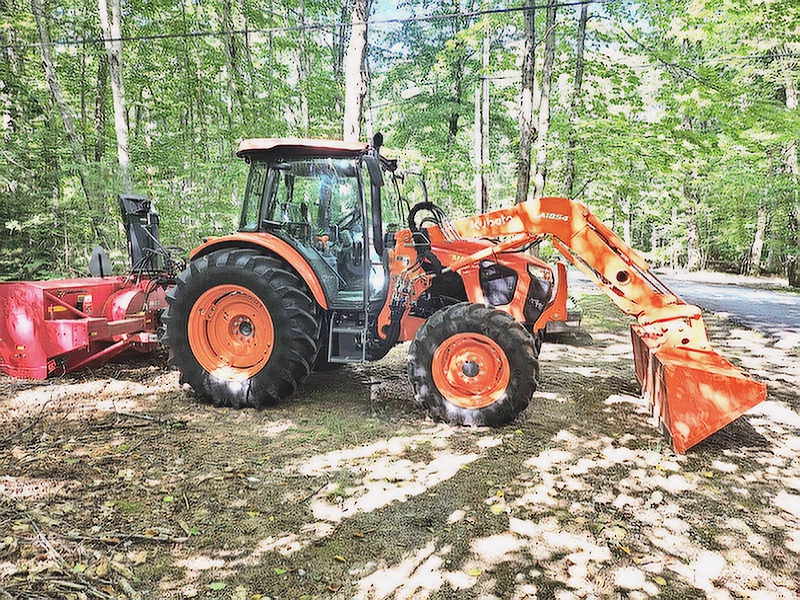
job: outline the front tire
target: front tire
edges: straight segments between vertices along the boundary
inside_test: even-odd
[[[484,305],[461,303],[439,311],[426,321],[418,331],[409,349],[408,374],[415,391],[415,402],[426,409],[433,418],[453,425],[498,426],[511,422],[526,408],[537,386],[538,372],[537,350],[532,336],[508,314]]]
[[[192,262],[177,278],[177,284],[167,295],[169,306],[166,316],[166,342],[170,349],[170,360],[181,370],[181,381],[190,385],[199,399],[211,401],[216,406],[261,408],[287,398],[309,374],[316,354],[320,325],[316,306],[306,286],[283,261],[248,250],[217,250]]]

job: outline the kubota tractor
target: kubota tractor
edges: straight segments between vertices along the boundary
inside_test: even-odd
[[[562,198],[546,198],[451,223],[441,209],[426,200],[412,205],[405,199],[396,163],[379,156],[380,136],[371,145],[328,141],[256,139],[242,141],[237,153],[251,164],[239,229],[234,235],[209,239],[192,253],[191,262],[168,293],[167,340],[173,360],[197,395],[222,406],[262,406],[290,396],[316,365],[379,360],[397,343],[411,339],[407,370],[417,400],[434,418],[454,424],[499,425],[509,422],[525,409],[537,385],[539,336],[547,322],[567,319],[565,267],[561,264],[555,275],[549,266],[524,251],[548,234],[556,248],[598,284],[621,309],[639,320],[633,331],[637,376],[679,453],[735,419],[765,397],[766,389],[711,350],[699,309],[682,302],[650,273],[647,264],[582,205]]]
[[[208,239],[191,253],[191,260],[165,294],[170,307],[163,315],[171,360],[199,397],[227,407],[264,406],[290,396],[315,367],[381,359],[396,343],[409,340],[408,373],[416,399],[434,418],[454,424],[499,425],[510,422],[527,406],[537,386],[539,340],[546,323],[567,320],[566,267],[559,262],[556,271],[525,251],[549,234],[555,248],[599,286],[626,313],[637,317],[632,332],[636,373],[646,397],[677,452],[682,452],[723,427],[765,398],[766,388],[717,354],[709,344],[700,310],[680,300],[650,272],[647,263],[581,204],[562,198],[545,198],[453,222],[422,193],[415,204],[403,190],[404,179],[395,161],[380,156],[380,135],[371,144],[299,139],[250,139],[239,144],[238,154],[250,164],[238,233]],[[0,368],[12,374],[26,346],[15,333],[29,325],[23,318],[0,320]],[[34,325],[62,317],[86,318],[86,311],[59,309],[68,315],[48,314],[46,306],[69,305],[51,292],[44,302],[44,315]],[[147,297],[137,297],[123,312],[127,323],[133,306],[149,308]],[[4,291],[0,283],[0,301],[13,304]],[[122,326],[109,317],[105,329]]]

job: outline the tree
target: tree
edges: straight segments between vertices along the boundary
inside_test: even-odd
[[[549,0],[547,5],[544,59],[542,74],[541,96],[538,105],[538,129],[535,143],[536,165],[534,177],[534,197],[541,197],[545,186],[547,175],[547,151],[548,133],[550,126],[550,99],[553,82],[553,68],[555,59],[556,41],[556,26],[557,4],[555,0]]]
[[[531,159],[531,151],[536,132],[533,119],[536,84],[535,75],[535,0],[523,0],[524,30],[521,72],[521,87],[519,117],[519,145],[516,172],[517,181],[516,194],[516,204],[527,200],[530,181]]]
[[[85,195],[86,204],[91,214],[95,212],[95,206],[100,204],[101,194],[90,177],[86,168],[86,162],[82,149],[82,141],[79,136],[58,75],[55,66],[51,53],[52,43],[43,0],[31,0],[31,7],[36,23],[41,51],[42,66],[46,80],[54,101],[62,120],[71,153],[81,185]],[[97,238],[102,238],[101,231],[94,225]]]
[[[367,0],[354,0],[351,24],[350,40],[345,61],[345,92],[344,125],[343,140],[348,141],[357,141],[361,134],[361,124],[363,116],[363,103],[367,93],[366,51],[367,47],[367,28],[371,2]]]
[[[575,72],[572,92],[569,102],[567,144],[565,155],[564,193],[568,198],[573,198],[576,175],[575,155],[577,143],[576,129],[577,125],[577,107],[581,97],[585,65],[585,47],[586,29],[589,13],[589,5],[585,3],[581,5],[576,43],[575,64]],[[625,241],[630,244],[630,239]]]
[[[107,0],[98,0],[100,18],[106,51],[108,58],[114,109],[114,118],[120,175],[124,191],[129,192],[132,188],[131,172],[128,133],[127,110],[125,98],[125,91],[123,75],[122,35],[121,20],[121,0],[111,0],[111,16],[110,21]]]

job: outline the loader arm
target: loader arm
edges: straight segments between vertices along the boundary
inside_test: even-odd
[[[711,348],[700,309],[683,301],[652,273],[647,262],[603,223],[583,204],[563,198],[549,197],[522,203],[512,207],[457,221],[452,226],[465,238],[485,237],[492,238],[512,236],[513,246],[520,246],[544,234],[551,235],[555,248],[588,277],[625,313],[636,317],[637,323],[631,328],[636,374],[651,408],[670,437],[675,450],[681,453],[739,417],[766,397],[766,386],[731,364]]]

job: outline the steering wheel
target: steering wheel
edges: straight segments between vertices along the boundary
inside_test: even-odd
[[[415,233],[420,232],[425,223],[441,227],[443,221],[444,213],[442,209],[433,203],[428,201],[424,201],[418,203],[411,208],[408,215],[408,225],[410,230]],[[432,214],[424,216],[417,224],[417,215],[425,210]]]

